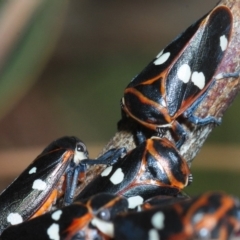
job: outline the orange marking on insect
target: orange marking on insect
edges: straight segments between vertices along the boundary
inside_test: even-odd
[[[57,196],[57,199],[63,196],[66,190],[66,186],[65,175],[61,176],[61,177],[57,185],[56,190],[57,188],[57,194],[58,192]]]
[[[212,213],[207,213],[203,214],[202,218],[198,220],[198,222],[193,225],[192,220],[193,216],[195,215],[199,208],[203,207],[204,206],[208,206],[209,202],[209,197],[211,196],[211,192],[203,196],[197,200],[194,204],[192,204],[183,220],[184,231],[187,236],[191,236],[195,233],[200,231],[203,228],[208,229],[210,232],[217,225],[219,220],[224,217],[225,217],[226,213],[234,206],[234,202],[233,199],[228,196],[221,195],[221,207]]]
[[[65,152],[63,157],[63,161],[61,162],[66,162],[72,159],[73,155],[74,155],[74,151],[70,150],[69,150]]]
[[[32,215],[30,219],[33,219],[34,218],[42,215],[48,211],[49,211],[54,202],[56,201],[58,193],[57,194],[57,189],[54,189],[50,195],[40,208]]]
[[[219,220],[219,219],[223,218],[230,209],[234,206],[234,202],[233,199],[227,196],[223,196],[221,200],[222,200],[221,203],[222,203],[218,210],[211,214],[205,214],[204,216],[198,224],[196,224],[196,229],[199,230],[203,228],[204,227],[209,229],[213,229]]]
[[[84,181],[86,177],[86,173],[85,172],[81,172],[79,175],[78,179],[80,183],[81,182]]]
[[[160,153],[154,148],[153,141],[147,141],[148,146],[146,148],[151,155],[155,157],[154,158],[158,160],[158,165],[159,163],[162,167],[162,168],[168,177],[169,180],[172,186],[177,188],[182,189],[184,188],[186,184],[177,180],[173,174],[172,169],[173,168],[169,165],[169,161],[162,157]],[[185,175],[186,182],[190,172],[190,170],[185,160],[184,159],[180,159],[182,160],[180,163],[181,174]],[[167,148],[172,148],[174,147],[166,138],[166,141],[162,141],[162,144]]]
[[[64,239],[68,240],[72,239],[72,238],[77,232],[81,230],[92,220],[93,216],[90,212],[86,213],[85,215],[75,219],[74,218],[71,224],[67,229],[66,231],[68,234],[66,238]]]

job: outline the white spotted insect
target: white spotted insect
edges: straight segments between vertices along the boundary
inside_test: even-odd
[[[182,116],[190,122],[197,125],[205,125],[211,123],[220,124],[221,121],[212,116],[201,118],[194,116],[194,112],[206,96],[209,90],[216,80],[220,77],[237,77],[240,73],[218,75],[218,77],[213,77],[223,58],[231,39],[231,35],[233,22],[233,17],[230,9],[225,6],[217,6],[180,35],[163,50],[159,53],[141,73],[134,78],[126,88],[121,103],[123,111],[127,117],[130,117],[145,127],[140,129],[144,134],[146,129],[153,130],[153,135],[164,136],[166,129],[171,129],[176,140],[176,145],[179,149],[186,139],[186,132],[178,121],[178,117]]]
[[[117,149],[111,149],[99,158],[95,160],[89,159],[87,149],[84,143],[75,137],[63,137],[53,142],[23,171],[19,177],[14,180],[12,184],[3,191],[0,196],[0,235],[7,226],[18,224],[27,220],[43,214],[51,209],[52,205],[55,204],[57,198],[61,197],[65,192],[64,205],[69,205],[73,200],[76,187],[80,176],[84,175],[86,170],[86,165],[95,164],[103,164],[110,165],[115,163],[125,150],[124,148]],[[51,232],[57,228],[53,226]],[[66,189],[62,187],[66,185]]]
[[[172,202],[170,201],[163,203],[161,197],[163,196],[159,196],[154,200],[154,204],[151,206],[151,201],[142,205],[143,209],[137,212],[131,212],[124,214],[120,214],[114,218],[112,222],[104,225],[99,220],[98,229],[103,232],[112,239],[119,240],[145,239],[150,240],[172,240],[201,239],[230,239],[236,235],[236,239],[239,239],[240,221],[240,209],[239,202],[237,199],[222,192],[207,192],[191,199],[189,198],[172,198]],[[144,210],[144,205],[147,205]],[[108,229],[112,230],[107,232]]]
[[[90,198],[82,202],[75,202],[72,204],[52,212],[47,213],[43,215],[20,224],[9,227],[1,234],[1,240],[31,240],[35,239],[48,240],[89,239],[103,239],[101,238],[95,238],[92,234],[98,233],[97,227],[100,225],[102,229],[109,234],[113,231],[107,227],[113,225],[105,221],[112,221],[117,214],[127,212],[128,207],[128,203],[125,198],[105,193],[101,193]],[[87,227],[91,224],[91,229]]]
[[[192,176],[186,161],[182,157],[173,144],[165,138],[153,137],[140,144],[134,149],[128,153],[115,164],[106,168],[102,173],[91,181],[81,192],[76,198],[76,200],[80,201],[102,192],[121,195],[128,198],[129,208],[134,209],[143,203],[147,199],[154,196],[162,194],[171,195],[175,195],[192,181]]]

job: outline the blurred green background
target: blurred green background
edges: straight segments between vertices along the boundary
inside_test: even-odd
[[[42,26],[34,25],[33,30],[43,29],[31,43],[31,47],[23,54],[25,58],[21,62],[27,70],[31,70],[29,80],[26,86],[19,81],[19,85],[15,85],[23,68],[19,66],[13,72],[11,68],[2,68],[16,75],[10,75],[13,82],[12,87],[18,87],[12,98],[1,101],[4,107],[0,121],[0,150],[37,147],[35,146],[45,146],[53,140],[63,135],[76,135],[85,141],[87,145],[98,144],[102,146],[115,134],[117,122],[120,118],[120,101],[124,89],[131,79],[143,69],[154,56],[167,44],[187,27],[217,4],[217,0],[207,0],[196,1],[188,0],[115,1],[105,0],[99,1],[87,0],[70,0],[68,4],[66,16],[50,6],[43,7],[56,17],[52,20],[42,15]],[[238,125],[240,118],[239,108],[240,100],[236,99],[233,105],[225,114],[222,125],[214,130],[207,142],[208,146],[216,146],[220,148],[226,148],[226,152],[214,167],[205,167],[204,161],[208,162],[213,158],[218,159],[218,150],[213,156],[200,154],[196,162],[202,160],[203,164],[197,165],[193,164],[194,182],[187,192],[193,194],[210,189],[223,189],[240,196],[240,192],[236,184],[240,179],[240,166],[237,161],[230,163],[228,145],[237,149],[240,141],[240,129]],[[45,60],[31,66],[31,55]],[[57,35],[63,21],[63,26],[60,36],[56,44]],[[20,49],[23,39],[15,47],[15,54]],[[48,27],[52,21],[58,21],[59,25]],[[30,19],[30,24],[37,19],[37,15]],[[46,41],[46,48],[41,48],[43,41]],[[65,2],[60,9],[66,9]],[[238,158],[237,150],[233,158]],[[228,159],[224,164],[223,156]],[[225,163],[231,166],[226,168]]]

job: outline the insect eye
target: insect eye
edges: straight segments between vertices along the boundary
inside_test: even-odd
[[[100,211],[98,215],[99,218],[106,221],[109,221],[111,216],[110,211],[107,209],[103,209],[105,210]]]
[[[86,148],[84,144],[80,143],[78,143],[76,148],[78,152],[86,152]]]

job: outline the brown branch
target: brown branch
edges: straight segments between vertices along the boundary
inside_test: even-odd
[[[222,117],[224,113],[231,104],[240,89],[239,79],[228,78],[226,79],[217,80],[216,82],[209,92],[207,97],[206,97],[198,108],[195,115],[200,116],[198,117],[214,116],[218,119]],[[230,8],[233,15],[233,25],[232,36],[227,49],[223,60],[215,74],[216,77],[219,73],[231,73],[239,70],[240,54],[240,0],[224,0],[219,3],[219,5],[225,5]],[[186,124],[184,121],[182,124],[187,132],[188,133],[188,137],[180,150],[181,153],[189,164],[189,166],[202,146],[208,136],[214,127],[214,125],[210,124],[202,127]],[[135,127],[133,121],[128,121],[120,126],[118,131],[105,147],[102,152],[103,153],[112,148],[126,147],[128,151],[132,149],[136,146],[134,142],[133,131]],[[103,170],[104,166],[92,166],[87,173],[86,181],[79,186],[76,195],[97,175]],[[171,138],[170,132],[166,135]]]

